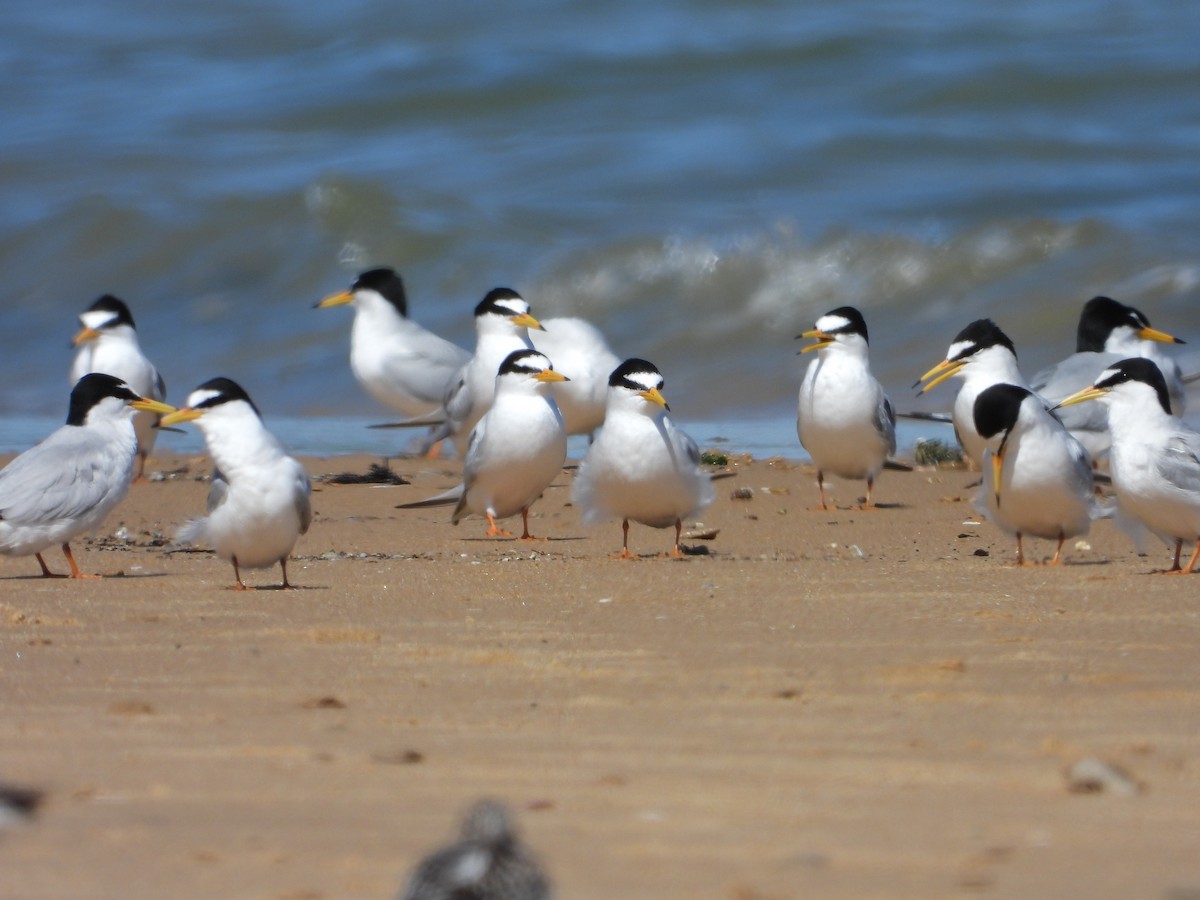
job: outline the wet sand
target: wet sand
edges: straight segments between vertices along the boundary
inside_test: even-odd
[[[449,509],[395,510],[454,483],[455,463],[395,460],[410,486],[316,485],[314,527],[299,543],[288,573],[303,590],[231,592],[232,568],[206,552],[170,552],[173,528],[204,507],[204,459],[161,456],[149,468],[177,475],[137,486],[93,541],[73,545],[83,570],[123,576],[80,582],[38,579],[35,559],[0,559],[0,781],[43,789],[46,801],[30,823],[0,831],[0,896],[7,898],[380,898],[392,896],[420,856],[452,835],[461,810],[480,795],[506,799],[562,898],[673,898],[1200,897],[1200,579],[1151,575],[1170,561],[1163,547],[1144,559],[1109,522],[1099,522],[1060,567],[1012,567],[1013,543],[973,513],[969,471],[885,472],[876,489],[879,511],[851,510],[862,485],[834,482],[835,511],[817,512],[812,471],[788,461],[740,461],[693,532],[719,532],[686,559],[609,560],[620,545],[620,523],[583,528],[563,486],[548,491],[532,522],[543,543],[482,538],[485,522],[448,523]],[[633,526],[631,549],[645,555],[669,549],[671,533]],[[1090,756],[1108,765],[1113,780],[1073,784],[1066,772]],[[366,470],[367,457],[306,460],[312,474]],[[279,570],[244,573],[250,585],[276,584]],[[1029,556],[1046,559],[1053,547],[1032,540]],[[60,552],[50,551],[50,568],[66,571]]]

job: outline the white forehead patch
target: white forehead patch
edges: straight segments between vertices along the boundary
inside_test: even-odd
[[[222,396],[222,392],[216,390],[206,389],[199,389],[192,392],[188,397],[186,403],[187,406],[194,409],[209,401]]]
[[[79,320],[84,327],[99,331],[106,326],[115,322],[118,317],[117,313],[105,310],[90,310],[84,312],[79,315]]]
[[[641,386],[643,390],[661,389],[665,381],[660,374],[648,371],[635,371],[630,373],[626,377],[627,380]]]
[[[494,305],[499,308],[508,311],[513,316],[528,314],[530,308],[528,303],[522,299],[514,298],[504,298],[493,301]]]
[[[969,356],[978,351],[979,345],[973,341],[956,341],[950,345],[947,351],[946,359],[951,360],[957,360],[964,356]]]
[[[817,330],[827,333],[833,333],[840,329],[844,329],[851,325],[851,321],[841,315],[824,315],[817,320],[815,324]]]

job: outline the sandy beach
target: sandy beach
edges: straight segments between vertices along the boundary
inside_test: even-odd
[[[835,511],[819,512],[811,469],[793,462],[737,460],[701,521],[687,523],[688,558],[618,561],[620,523],[584,528],[569,501],[569,471],[535,508],[535,542],[483,538],[484,522],[449,525],[449,509],[395,510],[456,482],[452,461],[393,460],[408,486],[314,484],[315,520],[288,569],[297,591],[231,592],[232,567],[206,552],[170,552],[173,529],[204,507],[206,460],[159,455],[148,470],[172,475],[136,486],[93,541],[73,544],[82,569],[120,577],[84,582],[38,579],[35,559],[0,559],[0,780],[45,792],[32,820],[0,832],[0,896],[7,898],[390,898],[419,857],[454,834],[461,810],[482,795],[507,800],[562,898],[717,898],[1200,897],[1200,580],[1150,574],[1170,563],[1165,547],[1144,558],[1107,520],[1066,548],[1066,566],[1013,568],[1013,543],[973,513],[968,471],[886,471],[876,486],[879,511],[852,510],[863,486],[834,481]],[[669,550],[671,533],[633,526],[631,548],[642,555]],[[306,459],[312,475],[365,471],[371,458]],[[1073,781],[1071,767],[1093,757],[1101,775]],[[277,584],[278,570],[246,572],[250,585]],[[1053,547],[1031,540],[1030,556],[1047,559]],[[66,571],[55,549],[46,562]]]

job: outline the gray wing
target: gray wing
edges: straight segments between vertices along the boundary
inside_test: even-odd
[[[130,481],[132,458],[115,453],[83,429],[64,427],[39,444],[18,456],[0,472],[0,518],[26,524],[38,524],[81,515],[96,507],[116,490],[124,493]]]
[[[470,392],[467,388],[466,379],[467,366],[463,366],[458,372],[457,375],[450,380],[443,403],[446,418],[452,429],[456,427],[458,423],[464,422],[471,411],[471,404]]]
[[[1094,380],[1108,365],[1123,358],[1112,354],[1093,352],[1079,352],[1041,370],[1031,379],[1029,387],[1052,405],[1077,391],[1090,386]]]
[[[1172,437],[1157,460],[1155,468],[1158,475],[1174,487],[1189,493],[1200,493],[1200,434],[1193,433],[1179,433]]]
[[[482,465],[486,444],[486,436],[487,416],[485,415],[472,430],[469,436],[464,460],[463,473],[463,481],[464,489],[470,487],[477,476]]]
[[[207,500],[206,510],[210,515],[226,501],[229,489],[229,484],[219,469],[214,467],[211,479],[211,485]]]
[[[410,341],[405,348],[394,348],[386,361],[385,368],[388,378],[402,385],[414,395],[430,402],[445,401],[447,389],[455,384],[460,371],[470,359],[471,354],[456,345],[425,330],[418,340]]]
[[[165,401],[167,389],[165,381],[159,372],[155,369],[154,376],[154,381],[153,396],[149,398],[160,401]]]
[[[289,458],[295,470],[294,501],[295,507],[300,523],[300,534],[306,534],[312,522],[311,493],[311,484],[306,471],[301,463],[293,458]]]
[[[876,411],[874,425],[876,430],[884,439],[888,448],[888,455],[894,455],[896,448],[895,425],[896,413],[892,404],[884,392],[880,389],[880,401]]]

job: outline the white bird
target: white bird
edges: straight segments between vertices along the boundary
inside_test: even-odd
[[[580,317],[557,317],[541,320],[542,329],[530,335],[534,347],[554,361],[556,370],[567,376],[567,381],[554,385],[554,396],[562,413],[567,435],[591,435],[603,424],[607,400],[608,380],[611,372],[621,363],[598,328]]]
[[[869,369],[867,326],[861,312],[845,305],[818,318],[813,329],[796,337],[816,340],[799,352],[817,351],[817,357],[808,367],[799,392],[797,427],[799,440],[816,465],[821,510],[828,509],[824,492],[824,475],[829,472],[844,478],[866,480],[867,489],[864,508],[871,508],[873,484],[888,456],[895,452],[895,412],[881,385]]]
[[[422,860],[399,896],[399,900],[550,900],[551,888],[533,856],[521,842],[505,807],[497,801],[484,800],[475,804],[464,817],[458,841],[432,853]]]
[[[513,351],[534,349],[528,329],[541,329],[542,325],[531,315],[529,304],[514,290],[501,287],[489,291],[476,307],[474,313],[477,339],[474,354],[451,381],[444,397],[441,411],[430,417],[429,422],[441,421],[441,427],[435,431],[433,438],[468,436],[489,408],[495,392],[497,372],[501,364]]]
[[[622,519],[623,545],[619,558],[635,558],[628,549],[629,520],[657,528],[676,527],[672,556],[681,556],[682,519],[697,515],[714,501],[714,491],[710,477],[700,468],[700,453],[694,441],[675,425],[661,391],[664,383],[662,373],[650,362],[633,357],[620,364],[609,376],[605,420],[579,467],[572,488],[572,500],[582,511],[583,521],[588,524],[612,518]]]
[[[105,294],[79,316],[81,327],[72,340],[77,349],[71,368],[70,378],[73,385],[89,372],[102,372],[120,378],[138,395],[149,400],[164,401],[166,394],[166,386],[160,374],[141,349],[132,316],[126,304],[115,296]],[[133,421],[137,437],[135,480],[142,476],[147,458],[152,451],[158,434],[159,414],[142,409],[135,413]]]
[[[41,554],[49,545],[60,544],[74,578],[98,577],[80,572],[68,543],[74,537],[95,530],[125,496],[132,480],[137,441],[132,419],[135,409],[161,414],[174,410],[162,402],[141,397],[120,379],[106,373],[88,373],[71,390],[67,422],[37,445],[21,453],[0,471],[0,554],[15,556],[35,554],[44,577],[56,577],[47,566]]]
[[[1155,363],[1142,357],[1122,360],[1101,372],[1094,384],[1061,401],[1060,406],[1072,406],[1094,398],[1107,407],[1111,435],[1110,472],[1119,511],[1174,543],[1174,561],[1170,572],[1191,573],[1200,559],[1200,435],[1172,413],[1166,381]],[[1197,545],[1186,568],[1179,568],[1183,541],[1194,541]]]
[[[1051,564],[1058,565],[1065,539],[1088,533],[1091,520],[1103,514],[1095,505],[1091,462],[1084,448],[1046,407],[1041,399],[1022,386],[996,383],[981,392],[974,403],[975,430],[988,442],[977,508],[1000,529],[1017,538],[1017,565],[1024,565],[1023,538],[1026,534],[1058,542]]]
[[[207,545],[234,566],[236,590],[246,590],[240,568],[266,568],[278,563],[282,571],[282,589],[291,588],[286,571],[287,559],[300,535],[306,533],[311,522],[310,485],[306,470],[265,427],[258,410],[244,390],[229,378],[217,377],[202,384],[188,396],[186,406],[163,418],[164,425],[194,420],[202,432],[215,467],[207,503],[207,516],[188,522],[179,532],[181,542]]]
[[[1182,340],[1151,327],[1147,318],[1139,310],[1101,295],[1088,301],[1083,307],[1077,329],[1076,352],[1069,357],[1038,372],[1029,382],[1029,387],[1052,405],[1073,393],[1092,384],[1101,371],[1123,359],[1136,356],[1152,360],[1161,370],[1168,386],[1172,411],[1177,415],[1183,415],[1185,401],[1184,386],[1179,366],[1170,356],[1162,352],[1161,343],[1183,344]],[[1089,406],[1062,409],[1059,415],[1065,426],[1078,438],[1094,459],[1108,451],[1110,440],[1107,425],[1107,408],[1100,403]]]
[[[329,308],[350,303],[355,310],[351,333],[350,365],[355,377],[366,392],[379,402],[410,417],[424,415],[440,408],[452,379],[472,355],[465,350],[424,328],[409,318],[405,288],[401,278],[392,268],[375,268],[361,273],[348,290],[332,294],[316,304],[316,308]]]
[[[430,441],[467,434],[487,409],[494,388],[489,375],[508,353],[518,349],[536,349],[555,361],[556,370],[567,377],[566,381],[554,385],[553,391],[569,434],[591,434],[603,422],[608,376],[619,362],[601,332],[587,320],[571,317],[554,318],[540,322],[529,313],[529,305],[518,293],[508,288],[497,288],[488,293],[475,310],[477,340],[474,354],[451,380],[441,409],[388,427],[408,427],[435,425]]]
[[[543,354],[531,349],[511,352],[496,373],[493,403],[470,434],[464,465],[462,484],[444,493],[415,503],[403,504],[397,508],[417,508],[457,502],[451,520],[455,524],[469,514],[484,515],[490,524],[485,536],[512,536],[497,526],[496,521],[521,513],[523,525],[522,539],[533,539],[528,526],[529,509],[561,471],[566,455],[567,440],[562,416],[550,388],[566,380]]]
[[[966,455],[977,467],[981,467],[987,442],[974,428],[974,405],[979,393],[994,384],[1005,383],[1028,387],[1018,368],[1015,348],[1007,336],[991,319],[981,319],[968,324],[951,342],[944,360],[920,377],[918,384],[925,382],[918,394],[927,392],[952,376],[963,380],[953,405],[952,420],[956,436]]]

